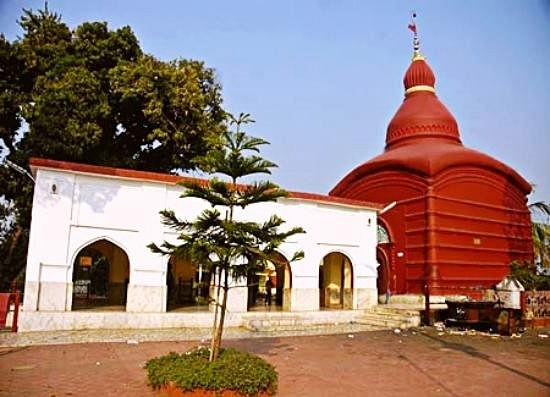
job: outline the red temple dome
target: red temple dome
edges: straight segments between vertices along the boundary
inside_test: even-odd
[[[461,144],[457,123],[454,117],[435,95],[435,75],[423,56],[416,52],[403,80],[405,91],[405,99],[388,125],[386,139],[386,150],[408,143],[415,143],[424,138],[438,138],[448,142]]]
[[[431,92],[435,92],[435,76],[432,70],[422,56],[415,56],[403,79],[406,94],[411,92],[423,90]]]

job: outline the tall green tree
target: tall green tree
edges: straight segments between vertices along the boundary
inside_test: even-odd
[[[221,86],[216,80],[214,71],[199,61],[182,59],[165,62],[143,52],[135,35],[128,26],[113,30],[104,22],[85,22],[73,29],[68,28],[59,15],[46,9],[37,11],[23,10],[19,23],[23,31],[21,37],[11,42],[0,34],[0,162],[4,157],[25,168],[31,156],[159,172],[175,172],[195,168],[193,159],[207,152],[212,139],[223,132],[226,116],[222,107]],[[24,268],[33,186],[31,180],[5,167],[0,167],[0,229],[0,290]]]
[[[295,227],[283,232],[279,231],[284,222],[280,217],[273,215],[262,223],[245,220],[247,207],[259,203],[272,202],[288,194],[272,182],[266,181],[255,182],[248,185],[239,185],[241,178],[259,174],[270,174],[275,164],[259,156],[260,146],[267,144],[266,140],[249,136],[241,129],[243,125],[252,122],[248,114],[242,114],[237,118],[230,118],[234,130],[228,128],[213,145],[214,149],[197,159],[200,168],[213,176],[207,182],[199,180],[185,180],[180,183],[185,189],[180,197],[187,198],[200,198],[210,205],[196,219],[191,221],[178,218],[173,210],[168,209],[161,212],[162,222],[179,233],[177,245],[166,241],[160,247],[153,243],[149,246],[154,252],[188,258],[209,270],[214,276],[213,288],[215,292],[211,298],[215,308],[212,330],[212,339],[210,357],[211,362],[217,358],[220,350],[227,304],[227,296],[233,280],[244,279],[252,272],[264,270],[279,246],[290,236],[305,232],[301,227]],[[303,252],[296,252],[291,260],[297,260],[303,256]],[[240,216],[236,216],[236,209],[242,211]]]

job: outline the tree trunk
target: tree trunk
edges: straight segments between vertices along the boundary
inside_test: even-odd
[[[217,337],[218,319],[218,314],[220,309],[220,305],[219,303],[220,299],[221,279],[221,274],[219,270],[214,272],[214,286],[216,289],[216,293],[214,301],[215,308],[214,309],[214,318],[212,328],[212,337],[210,351],[209,360],[210,362],[214,361],[217,355],[215,355],[216,347],[216,343],[220,343],[215,341]],[[216,284],[216,272],[218,280]]]
[[[219,322],[217,326],[216,332],[212,342],[211,358],[211,362],[217,359],[219,355],[220,351],[224,325],[227,303],[229,287],[228,282],[228,272],[225,270],[224,275],[223,291],[222,302],[220,306],[220,313]]]

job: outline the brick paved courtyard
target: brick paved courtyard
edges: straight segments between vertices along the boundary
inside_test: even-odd
[[[226,339],[224,344],[254,351],[275,365],[279,373],[279,396],[524,396],[550,396],[550,338],[541,338],[538,332],[531,331],[517,339],[477,335],[452,335],[427,328],[414,331],[374,331],[325,335],[234,339]],[[148,386],[143,365],[148,358],[172,351],[183,352],[201,341],[143,342],[130,339],[126,342],[86,343],[22,346],[4,344],[0,349],[0,396],[106,396],[156,396]]]

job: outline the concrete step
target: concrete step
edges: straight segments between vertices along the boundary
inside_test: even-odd
[[[419,326],[421,317],[419,305],[401,304],[391,304],[389,305],[378,305],[365,310],[346,310],[302,312],[250,312],[242,316],[241,326],[249,331],[260,332],[268,332],[304,330],[338,326],[345,324],[356,324],[361,326],[390,329],[395,328],[404,329]]]
[[[373,328],[366,325],[357,323],[356,319],[363,313],[357,310],[329,310],[325,311],[293,312],[250,312],[242,316],[241,326],[249,331],[258,332],[276,332],[297,331],[306,330],[310,331],[321,330],[328,330],[336,328],[360,330],[368,330]]]
[[[400,295],[391,295],[389,302],[391,304],[399,304],[416,305],[420,305],[420,306],[424,304],[424,296],[420,294],[402,294]],[[379,299],[380,304],[385,302],[385,296],[381,296]]]
[[[263,317],[260,317],[249,319],[243,321],[243,327],[249,331],[264,332],[283,331],[305,329],[311,327],[312,324],[298,316],[287,316],[283,317],[277,316],[274,317],[267,316]]]
[[[393,295],[390,297],[389,304],[392,305],[401,305],[420,306],[424,306],[425,302],[425,297],[421,294],[402,294],[400,295]],[[430,295],[430,305],[446,304],[445,303],[446,296]],[[379,303],[382,304],[385,302],[385,296],[379,296]],[[464,298],[461,296],[452,296],[457,299]]]
[[[382,316],[375,314],[366,314],[357,319],[357,323],[364,325],[386,328],[395,328],[404,329],[416,327],[420,325],[420,318],[408,317]]]
[[[421,322],[421,315],[420,310],[387,306],[382,306],[380,305],[364,311],[364,312],[356,321],[361,324],[387,328],[394,328],[405,329],[419,326]]]
[[[391,316],[391,315],[406,316],[414,316],[418,314],[424,308],[420,306],[396,305],[379,305],[368,309],[364,309],[364,313],[372,313]]]

